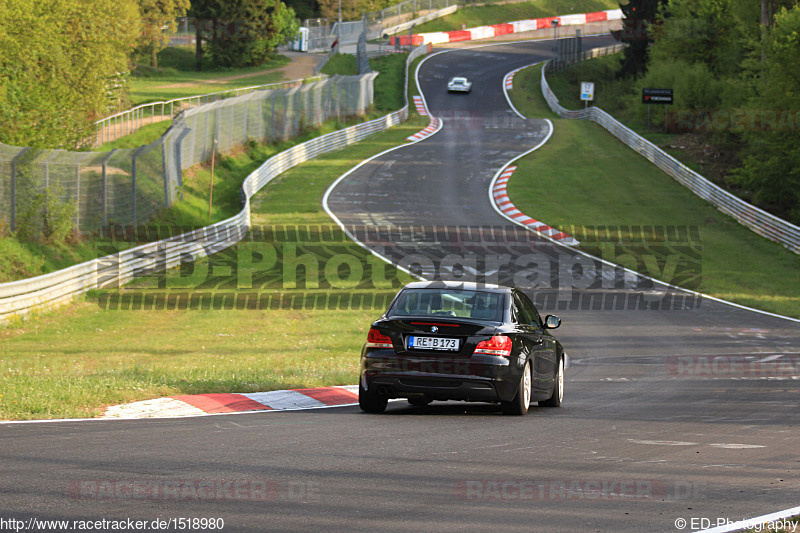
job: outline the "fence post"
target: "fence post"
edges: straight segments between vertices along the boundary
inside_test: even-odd
[[[171,196],[169,192],[168,159],[167,154],[166,141],[162,138],[161,142],[162,156],[162,172],[164,188],[165,198],[165,203],[167,207],[171,207],[172,203],[171,200]]]
[[[80,168],[82,167],[78,163],[75,168],[76,173],[75,177],[76,181],[76,187],[75,185],[76,192],[75,199],[76,205],[76,209],[74,222],[76,230],[80,233],[80,210],[81,206],[80,202],[81,198],[80,193],[80,183],[81,177]]]
[[[203,134],[203,153],[202,157],[203,161],[207,156],[208,152],[208,146],[209,124],[209,115],[211,114],[210,110],[204,111],[205,119],[205,126]]]
[[[284,97],[284,109],[282,129],[283,129],[282,139],[286,139],[289,135],[288,130],[288,118],[289,98],[288,91],[283,93]]]
[[[131,184],[131,200],[132,212],[131,223],[134,228],[137,222],[136,209],[136,173],[137,175],[136,162],[137,158],[140,153],[147,146],[143,146],[134,150],[132,154],[132,161]]]
[[[245,144],[247,140],[248,116],[248,100],[245,100],[244,104],[243,123],[243,131],[242,144]]]
[[[176,180],[177,186],[181,192],[180,193],[182,199],[182,179],[183,157],[183,144],[184,138],[192,132],[193,130],[187,127],[185,127],[178,136],[178,138],[175,144],[175,151],[176,163],[175,167],[176,175]]]
[[[272,108],[271,117],[272,127],[271,140],[274,141],[276,137],[275,136],[276,122],[275,111],[277,92],[272,93]]]
[[[17,160],[24,154],[32,148],[26,147],[21,150],[11,161],[11,194],[10,225],[11,231],[16,231],[16,192],[17,170]]]
[[[103,214],[102,223],[104,226],[107,225],[107,209],[108,211],[107,200],[108,191],[107,182],[107,164],[108,162],[117,150],[118,149],[114,149],[102,160],[102,210]]]
[[[229,132],[230,130],[229,139],[229,146],[228,148],[232,147],[235,143],[234,138],[234,134],[235,112],[234,114],[235,109],[235,105],[229,105],[230,111],[230,125]]]
[[[266,135],[264,135],[263,122],[263,102],[264,98],[258,98],[258,138],[263,141]]]
[[[215,120],[214,135],[212,141],[212,145],[211,149],[213,155],[218,148],[218,144],[220,137],[221,108],[216,107],[215,112]]]

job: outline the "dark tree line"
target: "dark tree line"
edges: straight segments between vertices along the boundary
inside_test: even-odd
[[[637,87],[669,87],[675,90],[675,108],[705,116],[726,118],[721,128],[709,121],[710,128],[704,132],[711,141],[733,147],[741,162],[727,177],[728,183],[755,204],[795,223],[800,223],[800,0],[631,0],[620,7],[627,17],[619,38],[630,45],[625,54],[622,75],[634,78]]]

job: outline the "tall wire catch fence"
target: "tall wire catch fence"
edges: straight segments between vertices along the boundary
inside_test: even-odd
[[[48,206],[72,206],[71,216],[74,228],[82,232],[93,232],[108,224],[135,225],[144,223],[162,209],[171,206],[177,199],[183,184],[181,171],[210,158],[215,142],[221,152],[252,139],[270,141],[284,140],[298,135],[306,127],[317,126],[327,119],[366,114],[373,101],[373,82],[377,72],[356,76],[336,76],[293,88],[259,91],[187,109],[177,116],[169,130],[158,141],[133,149],[120,149],[107,152],[82,152],[14,147],[0,143],[0,220],[13,231],[39,235],[47,232]]]

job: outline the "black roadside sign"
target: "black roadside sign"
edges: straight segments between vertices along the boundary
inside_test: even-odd
[[[673,104],[673,89],[658,89],[644,88],[642,91],[642,103],[649,104]]]

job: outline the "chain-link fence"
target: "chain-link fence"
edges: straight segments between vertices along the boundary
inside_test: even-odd
[[[313,52],[326,51],[330,50],[333,40],[330,23],[324,18],[317,18],[313,19],[308,19],[304,20],[302,26],[308,28],[308,52]]]
[[[144,223],[160,210],[175,203],[182,186],[181,170],[209,159],[215,142],[218,150],[225,151],[250,139],[275,141],[294,137],[307,127],[318,125],[330,118],[364,114],[372,104],[374,73],[357,76],[337,76],[289,89],[258,91],[188,109],[178,116],[166,134],[151,144],[133,149],[121,149],[108,152],[75,152],[14,147],[0,143],[0,219],[12,230],[31,235],[47,234],[56,222],[53,218],[56,208],[81,232],[92,232],[107,224],[134,225]]]
[[[110,116],[95,122],[95,133],[94,146],[98,146],[131,134],[147,124],[170,120],[183,110],[219,100],[239,96],[261,90],[287,89],[322,79],[327,76],[322,75],[307,79],[301,79],[233,89],[225,91],[144,104]]]
[[[240,241],[246,234],[250,226],[250,198],[271,181],[286,170],[322,154],[356,143],[370,135],[401,123],[407,119],[409,106],[406,96],[404,108],[383,117],[328,134],[297,145],[270,158],[246,178],[242,186],[243,208],[238,214],[226,220],[166,239],[142,245],[38,277],[0,284],[0,323],[37,309],[56,306],[71,301],[74,296],[96,288],[116,288],[145,272],[156,272],[177,266],[189,258],[196,260],[224,249]],[[407,81],[409,65],[418,57],[431,52],[431,46],[420,46],[407,56],[405,73]],[[9,164],[0,159],[0,168],[4,173]],[[372,80],[376,74],[356,78]],[[332,95],[328,102],[335,101]],[[367,83],[371,92],[371,83]]]
[[[393,27],[425,15],[432,12],[450,7],[464,4],[464,0],[406,0],[395,5],[388,7],[376,12],[366,13],[366,19],[370,34],[376,33],[383,29]]]

